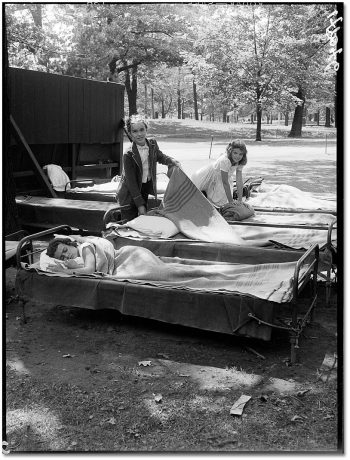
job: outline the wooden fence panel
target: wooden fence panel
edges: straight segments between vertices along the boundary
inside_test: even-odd
[[[10,91],[10,111],[21,131],[29,144],[106,143],[113,143],[122,141],[116,131],[124,110],[124,87],[118,84],[106,82],[101,82],[21,69],[9,68]]]

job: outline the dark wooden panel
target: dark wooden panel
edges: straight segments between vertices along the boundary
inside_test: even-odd
[[[17,124],[27,140],[30,144],[34,137],[33,127],[35,122],[35,107],[34,102],[36,95],[35,86],[31,84],[29,79],[24,78],[25,74],[19,69],[10,69],[9,73],[10,89],[10,111]]]
[[[68,127],[69,131],[68,136],[68,143],[76,143],[87,142],[84,140],[88,138],[88,133],[86,128],[84,125],[84,118],[82,115],[86,110],[84,103],[84,84],[82,84],[82,80],[77,78],[69,78],[68,83],[68,121],[69,123]]]
[[[12,115],[29,144],[104,143],[115,143],[121,137],[116,131],[124,110],[124,86],[108,82],[101,82],[21,69],[9,68],[10,92],[10,106]]]
[[[52,75],[48,78],[46,78],[46,73],[42,78],[42,83],[43,93],[41,97],[41,106],[37,108],[39,109],[45,118],[46,132],[41,134],[41,138],[44,144],[49,142],[53,144],[63,143],[61,139],[67,139],[64,143],[68,143],[68,120],[68,84],[69,80],[63,79],[58,75]]]

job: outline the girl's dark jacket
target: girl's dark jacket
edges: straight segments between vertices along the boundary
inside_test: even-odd
[[[126,205],[134,203],[137,207],[139,207],[146,204],[141,194],[142,178],[142,161],[135,142],[133,142],[131,148],[126,151],[123,156],[123,170],[120,182],[116,194],[116,201],[121,205]],[[149,164],[154,195],[157,196],[156,181],[156,166],[157,162],[169,166],[176,165],[175,160],[161,152],[155,139],[146,139],[149,149]]]

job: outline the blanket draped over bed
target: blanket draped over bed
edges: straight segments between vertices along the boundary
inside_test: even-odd
[[[276,228],[238,226],[230,226],[215,208],[196,187],[181,169],[174,168],[161,205],[155,213],[166,217],[173,221],[183,234],[191,239],[212,242],[218,242],[261,247],[271,245],[272,241],[294,249],[307,249],[316,243],[322,248],[327,242],[327,231],[314,229]],[[296,223],[299,219],[300,223],[319,222],[327,224],[334,220],[334,216],[324,214],[308,213],[305,217],[289,216],[275,216],[275,223]],[[257,222],[259,217],[255,216],[241,222]],[[274,216],[269,216],[270,224]],[[336,240],[336,231],[332,236]]]
[[[102,273],[109,278],[121,281],[126,281],[157,286],[208,292],[237,293],[244,294],[279,303],[291,301],[292,293],[292,285],[294,274],[295,262],[259,264],[255,265],[204,261],[166,257],[158,257],[146,248],[131,246],[125,246],[116,251],[111,242],[105,239],[96,237],[79,237],[79,243],[90,244],[94,251],[96,259],[96,272]],[[55,276],[72,276],[68,275],[55,273]]]
[[[269,184],[264,181],[255,189],[247,202],[254,207],[257,206],[271,208],[295,208],[310,209],[329,210],[336,211],[336,203],[335,199],[325,198],[319,198],[309,192],[305,192],[295,187],[284,184]]]
[[[157,212],[173,221],[183,234],[190,238],[204,241],[230,243],[244,245],[244,242],[235,229],[231,227],[215,208],[204,196],[180,168],[174,168],[162,202]]]

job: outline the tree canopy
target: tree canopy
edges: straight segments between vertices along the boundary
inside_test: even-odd
[[[125,84],[129,114],[142,110],[153,116],[156,112],[184,117],[188,111],[196,117],[227,120],[227,113],[249,107],[256,113],[257,126],[256,140],[261,140],[261,117],[263,112],[275,110],[285,113],[295,111],[290,136],[301,137],[302,119],[307,110],[316,111],[323,107],[334,108],[336,81],[336,71],[331,64],[338,45],[327,31],[330,25],[330,17],[336,20],[337,4],[301,3],[280,4],[246,3],[239,4],[123,3],[37,4],[5,4],[5,15],[9,65],[92,79],[116,81]]]

